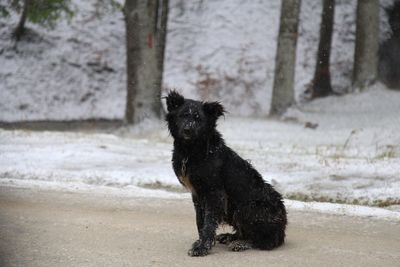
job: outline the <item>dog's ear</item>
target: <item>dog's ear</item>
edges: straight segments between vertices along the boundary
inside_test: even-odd
[[[169,113],[170,112],[178,108],[184,104],[184,97],[175,91],[173,89],[172,92],[171,90],[166,98],[167,109]]]
[[[226,112],[223,106],[218,102],[205,102],[203,105],[204,112],[208,115],[216,119],[221,116]]]

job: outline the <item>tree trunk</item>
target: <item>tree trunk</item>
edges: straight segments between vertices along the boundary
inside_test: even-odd
[[[157,54],[158,60],[158,75],[159,75],[158,79],[160,82],[160,90],[162,86],[162,78],[163,74],[164,64],[165,46],[167,41],[166,36],[167,38],[167,25],[169,10],[169,0],[159,0],[162,2],[161,5],[161,16],[159,30],[157,38],[158,40],[158,52],[157,50],[158,56]],[[161,113],[163,113],[164,109],[161,109]],[[161,91],[159,91],[160,96],[161,98]]]
[[[294,103],[294,78],[295,72],[296,50],[298,30],[299,15],[301,0],[282,0],[281,10],[280,25],[278,40],[277,51],[275,66],[275,72],[270,115],[281,115],[288,107]]]
[[[316,66],[314,76],[312,83],[311,91],[311,98],[324,97],[332,94],[331,78],[330,73],[330,58],[333,29],[334,18],[335,0],[323,0],[323,4],[320,31],[320,37],[317,58]]]
[[[160,118],[161,114],[161,101],[160,97],[161,91],[163,62],[166,31],[166,27],[168,7],[168,0],[126,0],[124,7],[126,30],[127,64],[127,100],[125,118],[126,123],[137,123],[146,118]],[[159,21],[159,13],[161,16],[161,21]]]
[[[362,89],[376,81],[377,77],[378,63],[379,35],[379,0],[358,0],[357,7],[356,32],[356,38],[355,51],[353,75],[353,85],[357,88]]]
[[[29,0],[24,0],[23,5],[23,10],[18,24],[13,33],[16,40],[19,41],[23,34],[25,30],[25,24],[27,16],[29,4]]]

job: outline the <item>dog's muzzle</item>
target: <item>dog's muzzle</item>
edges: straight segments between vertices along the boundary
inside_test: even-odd
[[[193,132],[189,127],[185,127],[182,131],[182,135],[185,140],[190,140],[192,138]]]

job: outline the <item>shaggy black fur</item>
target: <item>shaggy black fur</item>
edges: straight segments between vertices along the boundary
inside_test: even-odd
[[[166,117],[169,130],[174,139],[174,147],[172,161],[174,171],[181,183],[191,191],[196,214],[196,219],[199,238],[192,246],[188,253],[191,256],[203,256],[208,254],[215,240],[228,245],[232,251],[241,251],[253,247],[265,250],[270,250],[283,244],[284,240],[287,221],[286,212],[281,196],[272,186],[265,182],[259,173],[254,169],[250,163],[239,156],[225,144],[221,135],[216,129],[216,120],[225,112],[223,106],[217,102],[202,102],[186,99],[175,91],[171,91],[166,98],[168,113]],[[216,235],[216,229],[220,223],[227,223],[233,226],[235,233]]]

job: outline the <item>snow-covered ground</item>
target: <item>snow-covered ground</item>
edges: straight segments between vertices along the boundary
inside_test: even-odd
[[[400,117],[400,96],[398,92],[387,90],[379,84],[365,92],[338,97],[330,97],[291,109],[286,115],[286,121],[240,118],[229,115],[221,119],[218,127],[223,134],[228,144],[246,159],[250,160],[268,182],[272,184],[288,198],[311,201],[311,200],[381,206],[400,211]],[[38,132],[19,130],[0,130],[0,185],[31,186],[48,186],[81,190],[85,188],[107,188],[125,193],[155,194],[151,189],[164,189],[170,198],[182,190],[172,170],[170,161],[171,157],[172,141],[164,122],[153,122],[132,128],[123,128],[111,133],[71,132]],[[306,123],[318,125],[315,129],[305,127]]]
[[[107,12],[101,16],[96,15],[96,1],[83,1],[73,0],[71,8],[75,11],[75,15],[69,24],[66,19],[61,19],[53,30],[48,29],[27,22],[27,35],[16,44],[11,35],[13,28],[18,24],[18,17],[14,12],[10,18],[0,18],[0,121],[43,120],[68,120],[94,118],[106,118],[111,119],[122,118],[124,113],[126,93],[126,81],[125,32],[123,16],[121,11]]]

